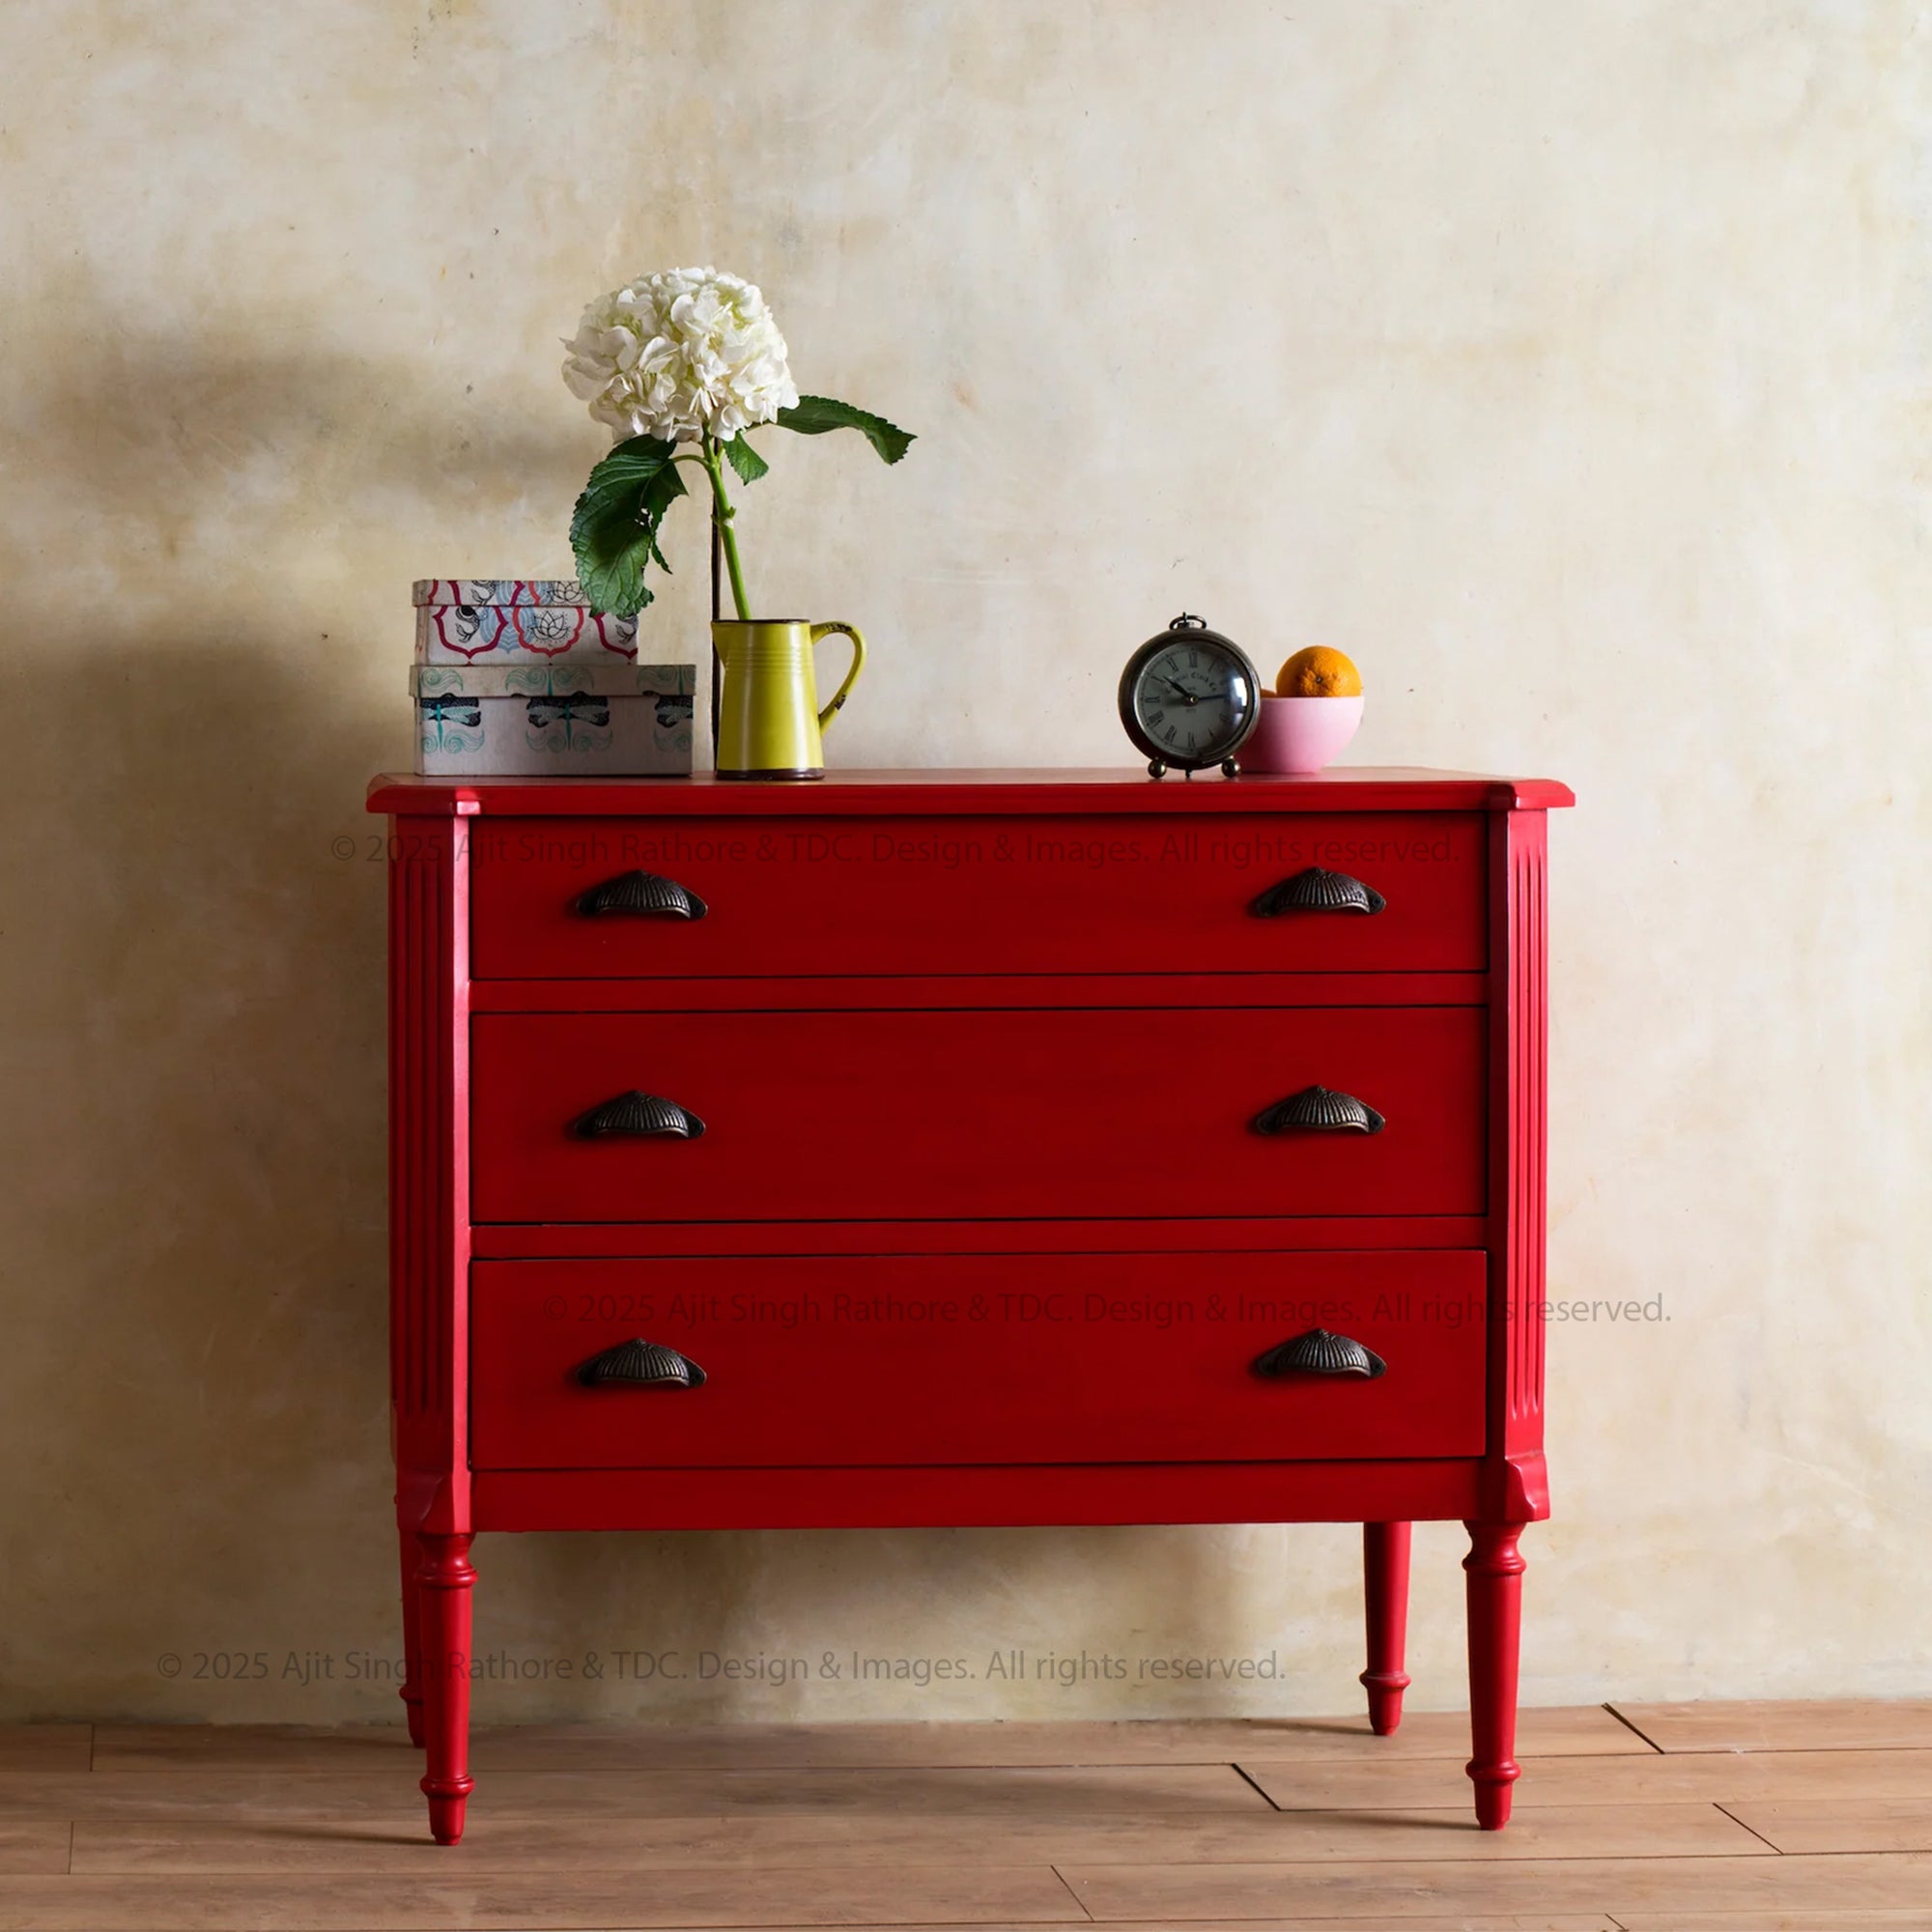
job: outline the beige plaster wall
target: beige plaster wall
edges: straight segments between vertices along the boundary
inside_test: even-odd
[[[1932,88],[1922,9],[1887,0],[1212,0],[314,1],[49,0],[1,14],[0,676],[4,677],[5,1345],[0,1347],[0,1716],[385,1717],[396,1640],[384,1454],[383,887],[358,802],[368,773],[407,762],[411,578],[558,569],[570,501],[601,440],[555,373],[582,301],[633,271],[707,260],[761,282],[806,384],[884,410],[923,438],[893,473],[853,441],[787,442],[743,516],[757,601],[866,624],[876,658],[833,745],[844,763],[1124,762],[1111,694],[1125,650],[1185,605],[1272,660],[1311,639],[1342,643],[1371,680],[1359,759],[1555,774],[1584,802],[1557,826],[1552,1285],[1564,1298],[1663,1297],[1664,1321],[1570,1324],[1551,1345],[1554,1521],[1529,1536],[1526,1697],[1925,1691],[1923,1605],[1932,1587],[1924,744]],[[486,1714],[967,1715],[1352,1709],[1360,1659],[1350,1530],[495,1539],[480,1547]],[[1460,1699],[1459,1531],[1420,1534],[1413,1667],[1422,1703]],[[649,641],[683,656],[700,640],[702,527],[687,513]],[[641,1679],[621,1653],[803,1659],[807,1677]],[[1274,1677],[1231,1686],[1143,1681],[1141,1658],[1274,1658]],[[851,1654],[962,1662],[964,1682],[853,1681]],[[1127,1681],[1032,1675],[1080,1652],[1127,1660]]]

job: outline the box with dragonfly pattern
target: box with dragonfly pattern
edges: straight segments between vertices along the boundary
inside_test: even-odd
[[[685,776],[691,773],[696,666],[528,659],[508,663],[412,665],[410,683],[416,720],[416,770],[423,775]]]

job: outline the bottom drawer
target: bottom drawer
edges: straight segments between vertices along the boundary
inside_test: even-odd
[[[471,1269],[471,1463],[492,1469],[1233,1461],[1472,1456],[1483,1453],[1485,1256],[1479,1251],[1349,1253],[840,1256],[476,1263]],[[637,1337],[681,1353],[704,1371],[701,1387],[585,1384],[579,1372],[601,1353]],[[1253,1371],[1258,1356],[1314,1328],[1351,1338],[1386,1365],[1375,1378],[1296,1371],[1269,1378]]]

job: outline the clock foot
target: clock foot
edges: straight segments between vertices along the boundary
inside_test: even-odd
[[[1231,779],[1238,776],[1238,768],[1236,758],[1230,757],[1222,762],[1220,769],[1224,776]]]
[[[1148,768],[1150,776],[1157,781],[1164,776],[1166,768],[1161,760],[1151,760]]]

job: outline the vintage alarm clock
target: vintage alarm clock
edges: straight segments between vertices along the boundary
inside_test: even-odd
[[[1229,777],[1236,775],[1236,754],[1261,717],[1262,686],[1252,662],[1231,639],[1208,628],[1202,618],[1183,612],[1165,631],[1140,646],[1127,663],[1119,684],[1118,700],[1122,726],[1137,749],[1150,759],[1149,773],[1158,780],[1168,768],[1187,774],[1217,765]]]

